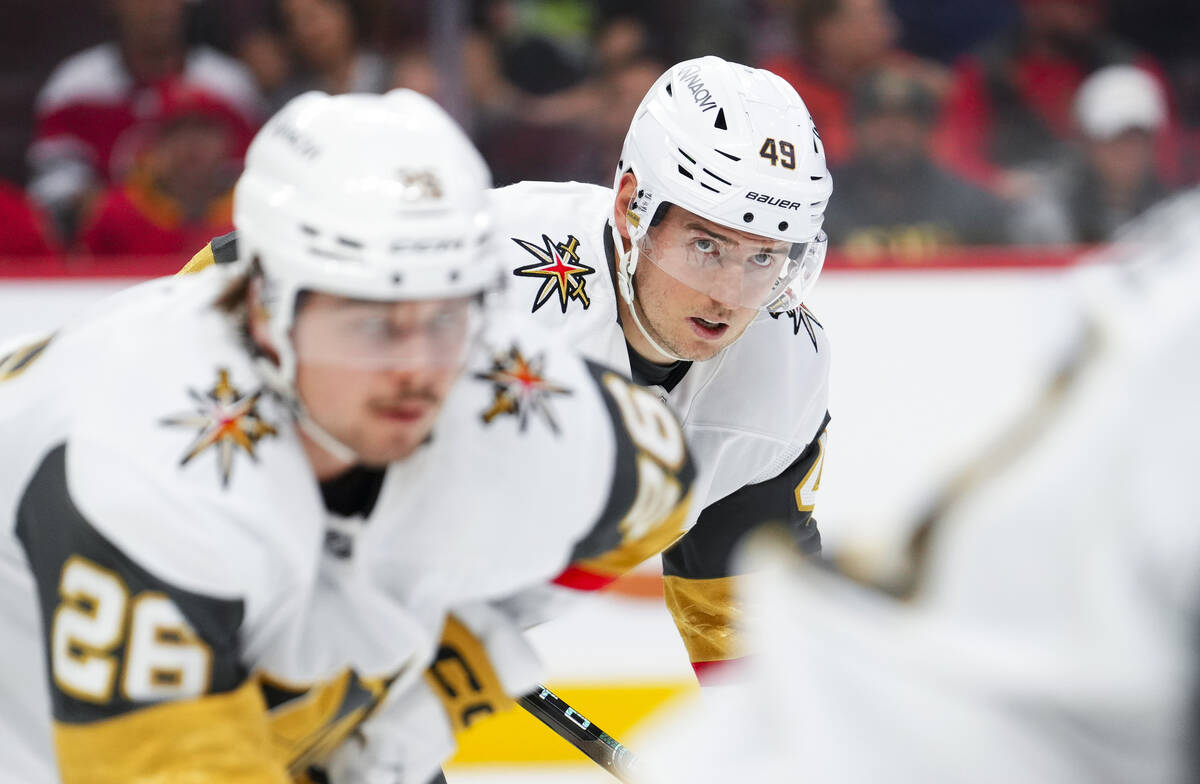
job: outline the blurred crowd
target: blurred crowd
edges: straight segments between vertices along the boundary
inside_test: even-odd
[[[231,226],[231,192],[250,135],[273,110],[304,90],[379,92],[405,86],[430,94],[452,109],[486,155],[498,185],[527,179],[580,180],[609,185],[629,120],[646,90],[670,62],[707,53],[772,69],[792,83],[805,100],[823,137],[836,188],[825,221],[831,245],[852,259],[918,258],[957,247],[977,245],[1076,245],[1108,242],[1134,215],[1200,177],[1200,8],[1191,0],[424,0],[50,0],[36,4],[15,3],[0,22],[0,41],[6,50],[0,99],[25,110],[8,112],[0,137],[0,258],[78,253],[91,255],[188,254]]]

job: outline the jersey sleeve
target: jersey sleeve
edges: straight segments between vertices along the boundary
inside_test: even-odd
[[[16,528],[35,581],[41,616],[59,770],[64,783],[114,784],[132,781],[238,782],[242,784],[278,784],[289,780],[282,763],[273,758],[263,696],[239,658],[240,633],[245,613],[242,600],[201,594],[180,588],[134,561],[83,514],[68,488],[66,445],[52,449],[37,469],[19,503]]]
[[[689,513],[696,471],[678,420],[667,404],[650,391],[636,385],[617,372],[589,361],[588,369],[598,385],[613,426],[616,443],[616,463],[609,497],[600,517],[573,549],[570,566],[554,580],[555,584],[577,590],[596,590],[606,585],[642,561],[666,548],[681,535]]]
[[[664,593],[668,608],[676,624],[697,674],[703,678],[705,671],[742,654],[734,629],[741,612],[736,599],[736,577],[732,559],[736,548],[746,534],[759,525],[770,522],[785,523],[802,551],[811,554],[820,553],[821,541],[817,525],[812,515],[823,466],[828,414],[818,433],[798,458],[774,478],[744,487],[705,508],[692,528],[676,543],[663,553]]]

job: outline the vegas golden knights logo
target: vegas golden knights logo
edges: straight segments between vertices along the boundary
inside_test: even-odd
[[[481,415],[484,422],[489,425],[500,415],[510,415],[517,418],[520,432],[525,430],[531,417],[538,416],[545,421],[553,433],[558,434],[559,428],[551,403],[553,396],[571,395],[570,390],[545,378],[543,371],[544,358],[541,354],[528,360],[514,344],[508,351],[496,353],[493,357],[492,369],[485,373],[475,373],[475,379],[492,383],[494,396],[491,404]]]
[[[432,170],[400,170],[397,175],[403,187],[401,196],[404,201],[436,200],[442,198],[442,190],[440,182]]]
[[[181,467],[211,448],[215,448],[218,456],[218,472],[223,486],[228,486],[236,454],[239,450],[249,455],[251,459],[257,460],[256,445],[262,438],[278,434],[275,427],[259,417],[258,403],[263,394],[262,388],[250,394],[243,394],[230,382],[228,369],[220,368],[217,372],[217,380],[211,389],[202,393],[193,389],[188,391],[195,406],[194,411],[171,416],[160,420],[163,425],[195,428],[198,433],[180,461]]]
[[[535,297],[531,312],[535,312],[556,294],[562,313],[566,313],[571,300],[579,301],[585,310],[590,306],[590,300],[586,290],[586,276],[594,273],[595,269],[582,263],[578,253],[579,241],[574,235],[568,235],[566,242],[554,243],[547,234],[542,234],[542,245],[516,238],[512,238],[515,243],[535,257],[538,262],[514,269],[513,275],[541,279],[542,283]]]

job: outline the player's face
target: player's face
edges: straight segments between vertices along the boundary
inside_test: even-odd
[[[380,465],[409,456],[429,435],[444,402],[458,375],[473,332],[470,300],[465,299],[380,303],[313,293],[307,297],[297,316],[292,336],[297,358],[296,390],[309,415],[331,435],[350,448],[368,465]]]
[[[672,205],[661,223],[652,228],[641,248],[642,259],[634,273],[635,301],[643,325],[658,344],[677,356],[692,360],[707,360],[738,339],[759,312],[740,303],[765,301],[787,257],[789,244],[730,229]]]

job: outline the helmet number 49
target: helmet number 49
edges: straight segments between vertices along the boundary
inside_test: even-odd
[[[785,169],[795,170],[796,166],[795,147],[791,142],[782,139],[777,143],[775,139],[768,137],[764,141],[760,149],[759,156],[770,161],[772,166],[782,165]]]

